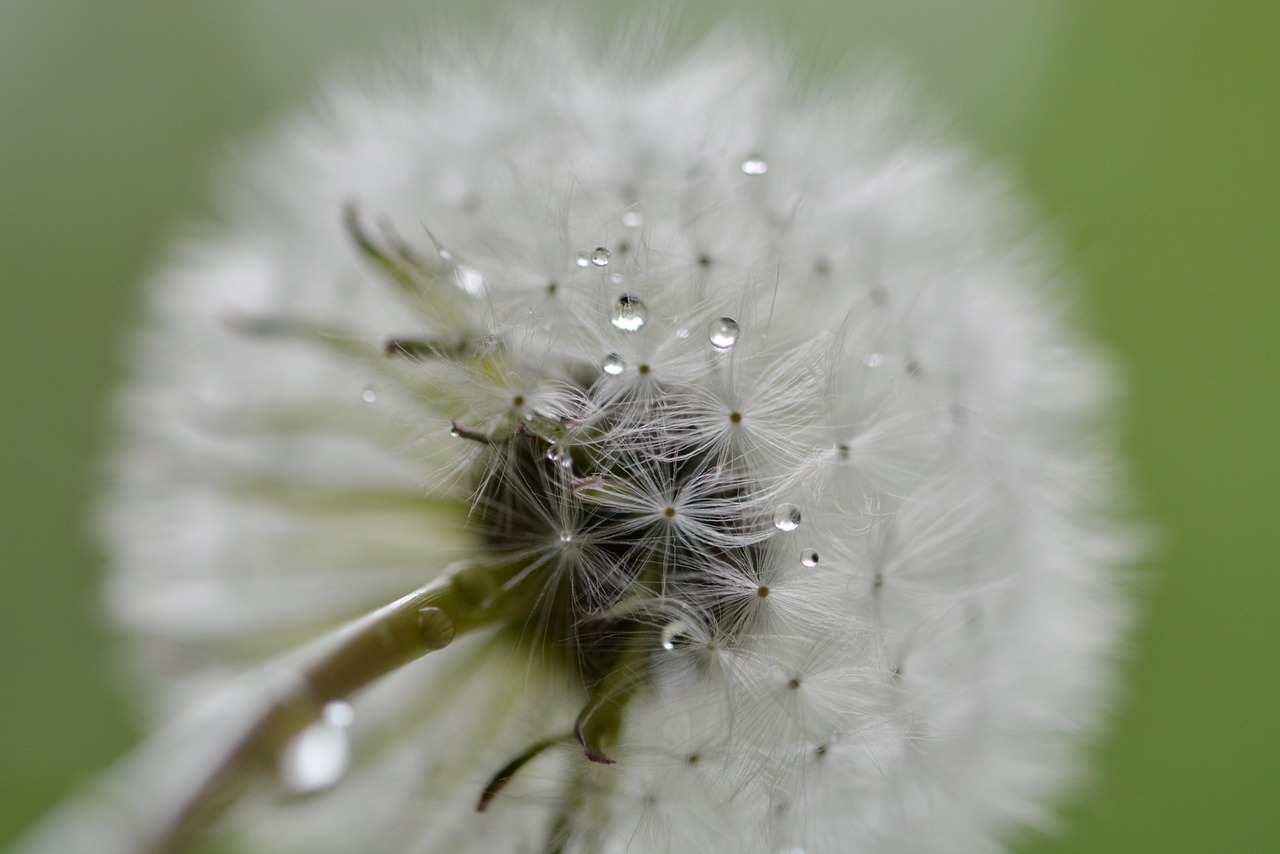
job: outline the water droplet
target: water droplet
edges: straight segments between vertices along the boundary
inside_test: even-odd
[[[745,174],[753,176],[763,175],[768,172],[769,167],[768,163],[758,154],[753,154],[742,161],[740,165],[741,171]]]
[[[456,285],[465,292],[473,296],[481,296],[485,290],[485,280],[482,274],[474,268],[463,265],[457,265],[454,270],[454,280]]]
[[[546,458],[550,462],[558,465],[567,472],[571,472],[574,464],[571,451],[567,448],[552,448],[548,453]]]
[[[591,264],[600,267],[608,266],[610,259],[610,252],[604,247],[598,247],[591,253],[590,260]]]
[[[864,357],[863,361],[866,366],[872,368],[880,366],[884,361],[884,356],[880,353],[870,353]]]
[[[629,228],[638,228],[642,226],[644,222],[644,217],[639,211],[633,210],[627,210],[622,214],[621,219],[623,225]]]
[[[789,532],[799,527],[801,520],[801,512],[795,504],[785,503],[777,507],[773,516],[773,526],[780,531]]]
[[[573,535],[571,531],[567,530],[563,530],[559,533],[558,537],[561,543],[567,544],[573,542]]]
[[[281,782],[289,791],[299,794],[309,794],[329,788],[339,782],[349,767],[351,758],[350,740],[346,731],[354,721],[354,712],[348,703],[337,701],[326,704],[319,719],[302,730],[280,754],[278,770]]]
[[[326,704],[322,711],[322,720],[329,725],[344,729],[349,727],[354,723],[355,717],[354,709],[345,701],[334,701]]]
[[[586,268],[591,264],[590,258],[586,252],[577,252],[574,260],[577,267]]]
[[[623,278],[622,274],[614,272],[610,274],[609,278],[611,283],[617,285],[621,284],[623,282]]]
[[[710,325],[709,339],[712,345],[719,350],[728,350],[732,348],[738,339],[739,331],[739,324],[731,317],[722,317],[714,321]]]
[[[366,404],[371,404],[377,401],[377,392],[371,387],[366,387],[361,394],[361,398]]]
[[[626,365],[623,359],[616,354],[611,353],[604,358],[601,365],[603,372],[611,376],[617,376],[622,374],[625,370]],[[615,319],[615,326],[617,322]]]
[[[676,333],[676,337],[682,340],[690,338],[691,331],[687,328],[679,328]]]
[[[611,318],[612,325],[625,332],[636,332],[644,326],[646,321],[646,307],[640,299],[631,295],[624,294],[618,300],[614,307]]]
[[[684,622],[676,620],[669,623],[661,629],[660,638],[661,647],[669,652],[681,647],[687,645],[691,638],[688,626]]]
[[[455,624],[448,614],[439,608],[427,606],[419,609],[417,613],[417,624],[420,640],[426,650],[437,650],[448,646],[454,638],[456,631]]]
[[[800,560],[802,565],[809,568],[816,567],[819,563],[819,554],[814,550],[810,549],[802,552]]]

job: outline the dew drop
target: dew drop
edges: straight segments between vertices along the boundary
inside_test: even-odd
[[[455,624],[448,614],[439,608],[427,606],[419,609],[417,613],[417,626],[420,640],[424,648],[428,650],[437,650],[448,646],[454,638],[456,631]]]
[[[760,154],[752,154],[742,161],[740,165],[741,171],[745,174],[753,176],[758,176],[767,173],[769,166]]]
[[[614,307],[611,317],[612,326],[626,332],[638,332],[646,323],[646,307],[640,299],[631,295],[624,294],[618,300]]]
[[[366,387],[361,394],[361,398],[365,403],[370,404],[375,403],[377,399],[377,392],[371,387]]]
[[[591,262],[590,257],[586,252],[580,252],[576,253],[574,261],[576,265],[581,268],[585,268],[589,266]]]
[[[679,328],[676,333],[676,337],[681,340],[688,339],[691,333],[691,331],[687,328]]]
[[[485,291],[485,280],[482,274],[474,268],[463,265],[457,265],[454,271],[454,280],[456,285],[465,292],[473,296],[481,296]]]
[[[672,651],[687,644],[691,638],[688,626],[684,622],[676,620],[669,623],[660,631],[660,642],[663,650]]]
[[[574,540],[572,532],[568,530],[563,530],[559,533],[558,537],[561,543],[568,544]]]
[[[819,563],[819,555],[815,550],[809,549],[802,552],[801,555],[800,561],[803,566],[810,568],[816,567]]]
[[[614,272],[610,274],[609,278],[611,283],[617,285],[621,284],[623,281],[623,276],[619,273]]]
[[[710,323],[709,342],[718,350],[727,351],[733,347],[739,337],[739,325],[732,317],[722,317]]]
[[[354,721],[354,712],[348,703],[335,701],[325,705],[320,718],[302,730],[281,753],[278,768],[280,779],[285,788],[296,794],[309,794],[329,788],[341,780],[349,767],[351,758],[350,740],[346,731]]]
[[[627,210],[622,214],[621,219],[623,225],[629,228],[638,228],[642,226],[644,222],[643,214],[635,210]]]
[[[604,247],[598,247],[590,254],[590,263],[598,267],[604,267],[608,265],[610,261],[610,252]]]
[[[355,717],[354,709],[345,701],[333,701],[325,705],[322,712],[322,720],[329,725],[344,729],[348,728],[354,723]]]
[[[773,525],[777,530],[785,532],[793,531],[799,527],[801,520],[801,512],[795,504],[785,503],[777,507],[773,516]]]
[[[617,376],[622,374],[625,370],[626,366],[624,360],[616,354],[611,353],[605,357],[601,364],[601,368],[604,373],[611,376]],[[614,322],[617,326],[616,318]]]

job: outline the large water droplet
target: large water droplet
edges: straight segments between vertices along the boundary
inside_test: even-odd
[[[371,404],[376,402],[377,398],[377,392],[371,387],[366,387],[361,394],[361,399],[366,403]]]
[[[614,307],[611,317],[612,324],[617,328],[626,332],[636,332],[644,326],[647,318],[646,306],[638,297],[624,294],[618,300]]]
[[[326,789],[339,782],[349,767],[351,756],[350,740],[346,731],[354,721],[354,712],[350,705],[340,700],[326,704],[319,719],[302,730],[284,750],[279,757],[279,773],[281,782],[289,791],[299,794],[308,794]]]
[[[448,646],[454,638],[456,631],[456,627],[452,619],[441,609],[428,606],[417,610],[417,625],[420,641],[426,650],[437,650]]]
[[[465,292],[473,296],[481,296],[485,290],[485,280],[482,274],[474,268],[463,265],[457,265],[454,270],[454,280],[456,285]]]
[[[819,563],[819,556],[816,550],[809,549],[801,552],[801,564],[806,567],[811,568],[816,567]]]
[[[721,317],[710,324],[709,339],[711,343],[717,350],[729,350],[735,345],[739,335],[739,324],[731,317]]]
[[[576,265],[581,268],[585,268],[589,266],[591,262],[588,253],[579,251],[575,256],[574,261]]]
[[[622,374],[625,370],[626,366],[624,360],[616,354],[611,353],[605,357],[602,362],[601,367],[604,373],[611,376],[617,376]]]
[[[767,173],[769,166],[760,154],[754,154],[749,156],[741,162],[740,167],[742,172],[747,175],[756,176]]]
[[[590,259],[590,263],[598,267],[603,267],[608,265],[610,261],[610,252],[604,247],[597,247],[591,254]]]
[[[638,228],[642,226],[644,222],[643,214],[635,210],[629,210],[622,213],[621,220],[623,225],[629,228]]]
[[[688,626],[684,622],[676,620],[669,623],[661,629],[660,638],[661,647],[669,652],[688,644],[691,638]]]
[[[795,504],[785,503],[777,507],[773,516],[773,524],[776,529],[786,532],[792,531],[799,527],[801,520],[801,512]]]

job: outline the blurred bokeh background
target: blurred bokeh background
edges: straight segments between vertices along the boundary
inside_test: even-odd
[[[1280,5],[1271,0],[1207,3],[1016,0],[997,2],[703,2],[686,11],[690,42],[734,9],[767,25],[821,68],[831,61],[888,58],[912,73],[926,99],[953,114],[958,134],[1012,174],[1062,242],[1096,334],[1120,357],[1130,389],[1124,437],[1144,515],[1160,533],[1159,552],[1145,568],[1146,608],[1127,675],[1128,697],[1059,838],[1028,840],[1025,852],[1280,852],[1280,285]],[[85,523],[110,443],[110,404],[126,335],[139,316],[140,287],[177,228],[206,212],[214,177],[227,156],[342,67],[362,68],[387,55],[386,44],[432,44],[441,33],[482,31],[500,2],[224,0],[214,3],[0,0],[0,638],[0,848],[139,736],[128,696],[113,674],[118,644],[99,612],[100,563]],[[610,26],[632,2],[584,2],[581,13]]]

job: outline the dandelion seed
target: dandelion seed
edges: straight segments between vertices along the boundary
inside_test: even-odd
[[[1096,728],[1126,610],[1114,577],[1131,552],[1111,505],[1111,452],[1094,430],[1105,400],[1104,369],[1061,322],[1048,281],[983,172],[932,138],[916,137],[910,108],[877,83],[780,98],[789,76],[765,48],[719,38],[676,63],[637,43],[594,65],[572,32],[541,22],[474,65],[427,52],[424,85],[341,90],[318,119],[286,132],[246,178],[227,230],[187,247],[159,281],[124,412],[129,427],[102,516],[111,557],[111,601],[165,710],[187,716],[118,771],[107,795],[46,824],[24,852],[178,851],[194,831],[229,835],[256,851],[488,852],[995,851],[1014,826],[1039,824],[1074,768],[1067,745]],[[220,818],[218,808],[243,792],[255,801]],[[299,653],[272,658],[300,638],[319,638]],[[476,204],[457,218],[459,186]]]

